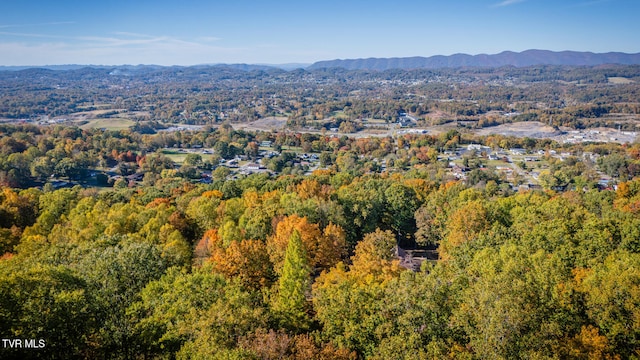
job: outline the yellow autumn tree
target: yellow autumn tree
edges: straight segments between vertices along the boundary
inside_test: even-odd
[[[344,258],[347,254],[346,237],[345,231],[338,225],[330,223],[324,228],[323,235],[319,240],[314,258],[314,262],[320,269],[328,269],[334,266]]]
[[[564,358],[575,359],[602,360],[619,360],[621,356],[611,354],[612,348],[607,338],[599,333],[599,329],[590,325],[581,327],[581,332],[564,343],[560,353]]]
[[[484,230],[489,226],[487,210],[480,201],[471,201],[455,211],[449,218],[447,225],[448,233],[446,237],[441,243],[438,250],[440,259],[445,260],[451,259],[453,250],[464,243],[474,240],[480,231]]]
[[[322,186],[320,184],[317,180],[309,179],[305,179],[296,187],[296,191],[301,199],[305,200],[311,198],[316,197],[320,195],[322,190]]]
[[[351,273],[360,277],[370,277],[383,279],[395,277],[402,270],[395,253],[396,239],[393,233],[389,230],[385,231],[376,228],[376,231],[368,234],[356,245],[355,254],[351,257],[352,263],[350,270]]]

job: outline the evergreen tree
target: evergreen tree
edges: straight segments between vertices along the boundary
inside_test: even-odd
[[[278,288],[278,292],[273,305],[274,311],[279,318],[281,326],[287,329],[297,331],[303,331],[308,329],[310,320],[307,314],[307,310],[309,305],[306,296],[310,289],[310,278],[311,270],[306,253],[300,234],[297,230],[294,230],[286,250],[282,274],[279,280]]]

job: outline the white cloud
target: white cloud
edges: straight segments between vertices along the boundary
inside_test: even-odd
[[[292,50],[275,43],[260,43],[225,46],[221,39],[216,37],[197,37],[192,40],[169,36],[162,36],[118,31],[103,35],[63,36],[38,33],[0,32],[0,65],[24,65],[86,64],[103,65],[141,64],[174,65],[190,65],[210,63],[282,63],[284,58],[289,62],[312,62],[312,59],[325,58],[326,54],[300,49]]]
[[[12,36],[17,37],[41,38],[56,39],[64,39],[68,37],[46,34],[30,33],[28,33],[8,32],[0,31],[0,35]]]
[[[6,42],[0,42],[0,51],[3,55],[0,60],[0,65],[41,65],[64,64],[85,64],[108,65],[133,64],[184,65],[189,65],[205,63],[233,62],[255,52],[250,48],[214,46],[207,44],[186,41],[165,36],[128,38],[120,36],[107,37],[91,36],[59,38],[54,40],[37,43],[31,43],[16,41]]]
[[[84,36],[73,38],[76,40],[87,43],[86,46],[109,47],[125,47],[155,43],[169,42],[171,39],[167,37],[156,37],[134,38],[106,37],[92,36]]]
[[[58,22],[48,22],[44,23],[26,24],[16,24],[0,25],[0,28],[7,28],[26,27],[34,27],[43,26],[62,25],[75,24],[75,22],[69,21],[60,21]]]

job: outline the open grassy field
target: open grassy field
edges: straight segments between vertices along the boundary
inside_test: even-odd
[[[389,123],[385,120],[383,119],[369,118],[365,120],[367,121],[363,121],[363,123],[373,124],[378,125],[388,125]]]
[[[614,84],[627,84],[634,83],[634,81],[630,79],[623,77],[609,77],[608,80],[609,83]]]
[[[97,109],[99,110],[94,110],[82,111],[70,114],[68,117],[72,119],[77,118],[91,118],[108,113],[119,112],[124,112],[127,110],[123,109]]]
[[[167,149],[163,149],[162,152],[166,157],[170,159],[175,163],[181,165],[183,164],[186,157],[189,153],[190,152],[182,152],[177,150]],[[213,154],[206,154],[198,152],[193,152],[200,155],[201,156],[203,161],[210,160],[213,158]]]
[[[337,119],[349,119],[349,116],[344,113],[344,111],[340,110],[339,110],[332,113],[331,117],[333,117]]]
[[[103,119],[94,119],[88,120],[89,122],[81,126],[82,129],[86,129],[101,128],[108,130],[122,130],[127,129],[131,126],[135,124],[135,122],[131,120],[124,118],[107,118]]]
[[[174,152],[167,150],[163,150],[162,152],[167,158],[171,159],[174,163],[178,164],[182,164],[183,163],[185,159],[187,154],[185,153],[180,153]]]
[[[287,145],[283,145],[282,148],[283,151],[298,152],[303,152],[303,151],[302,147],[291,146]]]

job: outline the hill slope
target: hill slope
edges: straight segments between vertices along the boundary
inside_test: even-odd
[[[376,58],[321,61],[313,64],[306,69],[332,68],[337,67],[352,70],[376,70],[399,69],[433,68],[468,67],[488,67],[513,66],[520,67],[536,65],[554,65],[593,66],[605,64],[640,64],[640,53],[630,54],[617,52],[601,53],[567,51],[557,52],[543,50],[528,50],[519,53],[508,51],[492,55],[482,54],[478,55],[458,54],[446,56],[392,58]]]

